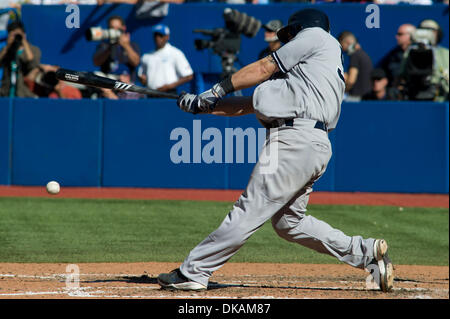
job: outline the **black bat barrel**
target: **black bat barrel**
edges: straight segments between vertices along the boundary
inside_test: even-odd
[[[104,77],[98,76],[90,72],[86,72],[76,71],[61,68],[56,71],[56,75],[57,79],[64,81],[81,84],[88,86],[124,91],[128,91],[140,93],[145,94],[149,96],[156,97],[176,99],[179,97],[177,94],[158,91],[147,88],[145,88],[131,84],[118,81]]]
[[[114,89],[116,81],[112,79],[101,77],[89,72],[83,72],[75,71],[61,68],[56,71],[56,77],[60,80],[69,82],[82,84],[90,86],[100,87],[101,88]]]

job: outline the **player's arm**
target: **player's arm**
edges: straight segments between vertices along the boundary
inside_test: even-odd
[[[236,95],[231,97],[225,98],[219,101],[214,109],[211,113],[212,114],[220,116],[240,116],[253,113],[254,112],[252,98],[247,96],[245,97],[241,96],[237,97]]]
[[[231,82],[234,90],[240,90],[248,88],[261,83],[268,79],[275,73],[279,71],[278,65],[273,58],[271,54],[266,57],[246,66],[235,73],[231,77]]]
[[[266,57],[248,65],[238,71],[231,76],[216,84],[209,90],[203,93],[198,96],[193,94],[182,94],[177,102],[178,106],[184,111],[195,114],[200,113],[212,113],[215,109],[219,101],[226,95],[233,92],[254,86],[270,78],[275,73],[279,71],[278,64],[274,61],[273,57],[270,55]],[[232,116],[230,114],[251,113],[253,107],[249,108],[248,107],[236,113],[235,106],[230,107],[225,109],[222,105],[221,113],[216,115]]]

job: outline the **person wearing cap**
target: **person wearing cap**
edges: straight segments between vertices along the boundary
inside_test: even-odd
[[[429,29],[433,31],[436,40],[436,44],[434,47],[434,51],[435,65],[433,74],[431,80],[432,83],[436,83],[439,87],[439,92],[437,95],[436,100],[438,101],[449,100],[449,49],[444,47],[438,44],[442,41],[443,35],[443,31],[439,24],[435,20],[427,19],[420,22],[419,28]]]
[[[283,27],[283,24],[281,20],[272,20],[267,23],[268,24],[262,25],[265,30],[264,37],[264,41],[268,43],[268,46],[263,50],[259,53],[258,59],[261,59],[265,57],[273,52],[277,50],[281,47],[281,43],[278,38],[276,32]]]
[[[94,65],[99,66],[101,71],[105,76],[117,78],[126,71],[130,75],[132,83],[136,81],[137,68],[140,62],[140,48],[138,44],[130,40],[130,34],[126,32],[126,27],[125,22],[121,16],[111,16],[108,20],[108,28],[122,31],[122,33],[116,42],[105,41],[99,44],[97,47],[93,57],[93,61]]]
[[[444,101],[449,99],[449,49],[439,45],[443,37],[443,31],[439,24],[434,20],[430,19],[426,19],[421,22],[417,28],[417,30],[431,30],[434,37],[428,45],[428,47],[433,51],[433,59],[432,72],[430,80],[430,84],[435,87],[435,94],[434,101]],[[401,79],[407,84],[408,75],[407,68],[409,53],[409,49],[405,54],[401,66]],[[415,35],[413,35],[413,43],[414,41]]]
[[[152,28],[155,47],[154,51],[143,55],[141,59],[142,63],[138,71],[139,78],[143,85],[151,89],[166,92],[170,92],[175,93],[178,86],[187,83],[193,79],[193,71],[186,57],[183,52],[169,43],[170,35],[170,31],[169,27],[163,24],[158,24]]]
[[[372,70],[371,74],[372,90],[368,93],[367,93],[362,96],[362,100],[400,100],[401,98],[399,91],[396,89],[388,86],[388,79],[385,71],[381,68],[376,68]]]

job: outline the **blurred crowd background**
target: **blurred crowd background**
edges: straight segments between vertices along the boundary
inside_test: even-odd
[[[396,45],[377,61],[372,58],[372,53],[363,46],[353,30],[345,30],[336,35],[342,47],[345,60],[346,101],[384,100],[449,101],[449,49],[441,44],[447,32],[432,16],[417,23],[399,23],[396,33],[385,36],[395,38]],[[448,0],[378,0],[374,1],[322,0],[301,1],[297,0],[232,0],[220,1],[196,0],[80,0],[76,1],[58,0],[0,0],[0,96],[7,97],[80,99],[85,98],[130,99],[149,98],[139,94],[102,89],[95,89],[56,80],[55,72],[60,65],[42,63],[42,49],[27,38],[27,22],[20,13],[24,5],[66,5],[71,4],[95,6],[114,4],[136,5],[136,15],[162,18],[170,14],[169,6],[195,2],[205,3],[250,4],[257,6],[285,2],[324,5],[328,3],[355,3],[405,6],[410,5],[419,6],[448,5]],[[167,25],[163,20],[148,26],[154,42],[153,50],[144,52],[142,43],[133,41],[133,34],[127,28],[127,22],[122,16],[112,14],[107,17],[107,26],[90,25],[85,34],[86,40],[97,43],[94,53],[86,53],[85,59],[91,59],[97,74],[116,79],[126,83],[133,83],[164,92],[178,92],[195,81],[196,71],[184,49],[171,42],[171,33],[179,26]],[[240,43],[238,37],[242,34],[252,37],[258,32],[264,32],[263,48],[255,60],[263,57],[278,49],[282,44],[276,37],[276,31],[288,22],[275,17],[266,21],[260,21],[239,11],[239,6],[233,6],[234,9],[224,13],[227,28],[203,31],[212,40],[197,40],[195,46],[199,49],[211,49],[220,57],[223,71],[220,76],[224,77],[236,71],[236,61]]]

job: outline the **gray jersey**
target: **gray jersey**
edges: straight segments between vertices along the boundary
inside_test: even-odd
[[[320,121],[327,123],[329,129],[335,129],[340,113],[340,109],[344,94],[345,86],[343,74],[342,55],[341,46],[335,38],[321,28],[315,27],[302,30],[294,38],[272,54],[281,72],[275,76],[259,85],[255,90],[253,97],[253,103],[256,116],[263,122],[270,122],[276,119],[305,118]]]

